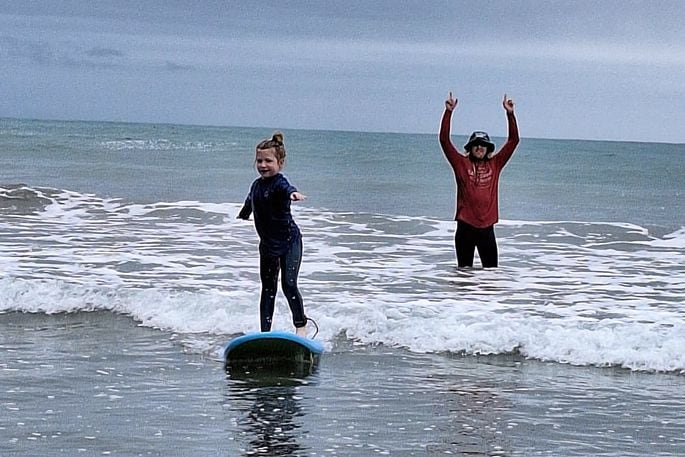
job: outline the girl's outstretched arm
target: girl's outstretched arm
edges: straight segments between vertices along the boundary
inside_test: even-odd
[[[237,216],[238,219],[248,220],[250,215],[252,212],[251,196],[249,194],[245,201],[243,206]]]

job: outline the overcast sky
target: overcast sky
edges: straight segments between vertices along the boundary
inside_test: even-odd
[[[515,101],[522,137],[597,139],[685,143],[685,1],[573,0],[410,1],[370,0],[312,1],[91,0],[0,0],[0,116],[51,119],[104,120],[286,128],[435,133],[449,90],[460,100],[454,119],[454,133],[465,134],[480,128],[500,137],[506,133],[501,98],[506,91]]]

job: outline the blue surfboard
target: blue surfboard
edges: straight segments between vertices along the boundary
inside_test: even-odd
[[[225,346],[224,357],[226,369],[233,373],[268,373],[272,374],[277,373],[299,375],[305,375],[311,373],[317,366],[321,355],[324,351],[323,345],[317,341],[299,336],[290,332],[272,331],[246,334],[232,340]]]

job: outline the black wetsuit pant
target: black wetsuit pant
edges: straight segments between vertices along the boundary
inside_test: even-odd
[[[458,266],[461,267],[473,267],[475,249],[477,248],[478,252],[483,268],[493,268],[498,266],[498,253],[496,240],[493,225],[485,228],[478,228],[470,225],[462,221],[457,221],[457,227],[455,235],[455,244]]]
[[[261,331],[270,331],[274,311],[279,272],[281,272],[281,284],[283,292],[288,302],[292,315],[294,327],[298,328],[306,325],[307,319],[304,313],[303,301],[297,285],[297,281],[302,258],[302,240],[291,243],[287,252],[280,256],[272,256],[260,254],[260,276],[262,285],[260,303],[260,313]]]

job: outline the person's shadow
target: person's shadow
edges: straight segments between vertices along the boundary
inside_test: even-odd
[[[228,389],[227,394],[229,402],[235,411],[239,413],[237,424],[249,441],[249,448],[244,450],[244,455],[292,456],[305,455],[310,448],[302,444],[302,438],[309,432],[303,429],[302,418],[307,412],[301,403],[302,393],[299,388],[317,382],[317,376],[307,369],[306,374],[289,372],[285,375],[278,372],[261,372],[253,373],[233,370],[227,374]]]

